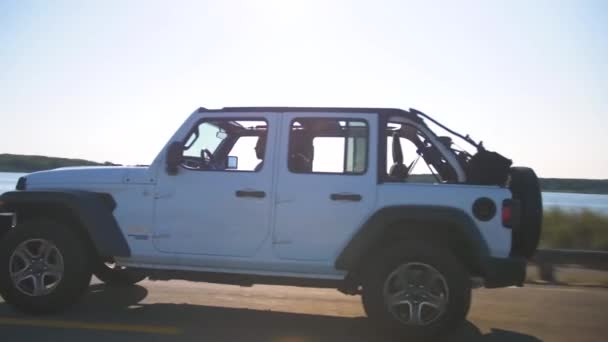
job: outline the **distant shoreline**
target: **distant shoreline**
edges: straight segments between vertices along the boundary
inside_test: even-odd
[[[117,164],[109,162],[100,163],[88,160],[52,157],[45,156],[31,155],[0,154],[0,172],[27,173],[52,169],[63,167],[78,166],[113,166]]]
[[[110,162],[101,163],[88,160],[63,158],[32,155],[0,154],[0,172],[27,173],[52,169],[63,167],[78,166],[115,166],[118,165]],[[608,180],[580,179],[552,178],[541,178],[541,188],[543,192],[575,193],[582,194],[600,194],[604,195],[608,194]],[[431,183],[435,181],[433,175],[412,175],[412,180],[423,183]]]

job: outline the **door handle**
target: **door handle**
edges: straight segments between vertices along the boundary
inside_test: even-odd
[[[266,194],[264,191],[250,190],[237,190],[235,193],[236,197],[248,197],[259,198],[263,198],[267,195]]]
[[[348,194],[334,193],[330,195],[330,199],[334,201],[361,201],[363,197],[359,194]]]

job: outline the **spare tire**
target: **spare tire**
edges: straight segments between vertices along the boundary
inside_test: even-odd
[[[530,258],[534,255],[540,241],[543,212],[541,192],[539,180],[533,169],[522,167],[511,167],[509,186],[514,199],[519,201],[520,205],[520,222],[513,227],[512,237],[511,256]]]

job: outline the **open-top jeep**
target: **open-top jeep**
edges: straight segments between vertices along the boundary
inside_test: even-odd
[[[522,286],[526,262],[536,250],[540,233],[542,207],[538,180],[532,169],[511,167],[511,161],[415,110],[367,108],[301,108],[257,107],[196,110],[180,127],[149,167],[126,167],[66,168],[29,174],[19,180],[15,191],[0,195],[0,210],[7,218],[0,227],[0,295],[18,310],[33,313],[54,312],[74,303],[85,292],[93,274],[108,284],[133,284],[147,277],[157,280],[182,279],[243,285],[272,284],[336,288],[347,294],[361,294],[366,313],[376,324],[406,335],[433,335],[454,327],[466,318],[474,285],[489,287]]]

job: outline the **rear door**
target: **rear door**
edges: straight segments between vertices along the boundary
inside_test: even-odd
[[[278,181],[275,218],[274,245],[275,253],[282,259],[317,261],[333,261],[346,243],[369,216],[375,205],[376,196],[377,148],[377,115],[357,113],[284,113],[281,124],[282,143],[279,149]]]

